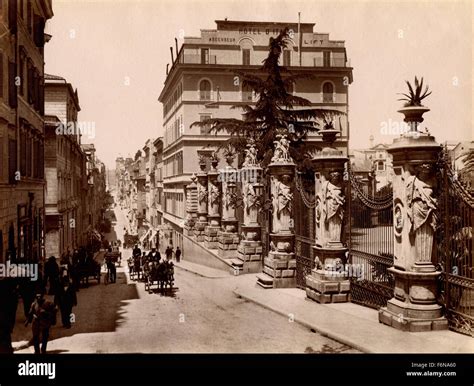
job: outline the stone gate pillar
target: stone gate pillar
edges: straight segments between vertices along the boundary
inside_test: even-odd
[[[350,282],[343,268],[345,264],[347,249],[342,242],[343,223],[345,207],[345,185],[343,180],[344,166],[348,159],[338,150],[332,146],[339,131],[332,129],[322,130],[323,140],[328,146],[323,148],[312,160],[315,172],[315,195],[316,199],[315,216],[316,221],[315,232],[316,245],[314,246],[316,266],[306,278],[306,291],[307,297],[320,303],[345,302],[349,301]]]
[[[185,234],[189,236],[194,236],[194,228],[198,218],[197,214],[198,210],[198,186],[196,182],[197,178],[193,172],[191,179],[192,182],[186,186],[186,219],[184,224]]]
[[[205,229],[208,224],[207,222],[208,204],[208,192],[207,188],[208,184],[208,180],[207,173],[204,171],[206,167],[206,163],[205,159],[201,155],[200,159],[199,164],[201,171],[197,175],[197,197],[198,201],[197,220],[198,220],[194,227],[193,233],[196,238],[196,241],[204,241],[205,237]]]
[[[212,249],[218,249],[218,233],[220,229],[221,216],[220,211],[221,194],[220,183],[218,180],[219,174],[217,167],[219,160],[216,153],[213,153],[211,157],[211,169],[208,173],[208,213],[207,217],[208,221],[208,225],[205,229],[205,243],[207,248]]]
[[[219,173],[222,189],[222,228],[218,233],[218,255],[223,258],[228,259],[237,257],[237,250],[239,242],[238,227],[238,222],[236,216],[235,196],[236,192],[237,170],[231,166],[235,157],[235,155],[229,152],[226,155],[227,167]]]
[[[394,181],[393,179],[394,233],[394,266],[388,269],[395,279],[394,297],[388,301],[387,307],[380,309],[379,314],[380,322],[405,331],[424,331],[447,329],[447,320],[443,317],[441,305],[437,304],[438,290],[438,278],[441,273],[437,271],[433,263],[433,252],[436,243],[435,232],[439,221],[438,214],[436,164],[441,148],[433,136],[418,131],[418,124],[423,121],[422,114],[430,110],[424,106],[404,107],[398,111],[405,115],[405,120],[412,129],[395,140],[388,150],[393,157]]]
[[[239,175],[242,182],[242,196],[244,212],[244,219],[241,228],[241,239],[237,251],[237,255],[238,259],[233,261],[234,272],[251,273],[261,272],[262,266],[262,253],[261,228],[258,219],[258,215],[263,194],[263,187],[261,180],[263,171],[257,160],[257,151],[254,143],[250,142],[247,146],[246,154],[242,169],[240,171]]]
[[[268,167],[268,172],[270,176],[271,182],[272,218],[272,232],[270,235],[270,250],[268,257],[264,258],[264,266],[263,271],[265,275],[259,275],[257,283],[265,288],[274,287],[272,288],[291,287],[296,286],[296,259],[294,251],[294,230],[293,209],[294,179],[296,167],[289,153],[289,141],[285,134],[277,135],[278,140],[275,143],[274,155]]]

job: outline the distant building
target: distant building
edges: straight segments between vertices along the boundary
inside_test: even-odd
[[[45,207],[46,219],[45,233],[46,241],[45,247],[47,256],[55,256],[59,259],[63,253],[85,245],[87,240],[86,231],[88,223],[85,214],[87,192],[86,159],[81,147],[81,136],[76,133],[68,134],[68,128],[77,127],[77,120],[80,109],[77,91],[63,77],[45,74],[45,163],[46,185]]]
[[[351,150],[350,158],[354,173],[355,172],[368,174],[369,170],[373,178],[373,186],[372,188],[376,193],[386,186],[390,185],[393,178],[393,168],[392,157],[387,150],[390,145],[382,144],[378,144],[366,149],[355,149]]]
[[[474,190],[474,141],[465,141],[459,143],[454,146],[449,150],[449,154],[452,166],[458,177],[469,190]],[[470,153],[471,155],[469,159],[467,157]]]
[[[98,238],[97,230],[99,230],[101,222],[104,218],[105,207],[106,203],[106,172],[105,165],[99,160],[95,154],[96,150],[94,144],[82,144],[81,146],[86,158],[86,171],[88,187],[87,192],[85,210],[87,221],[88,238]]]
[[[235,73],[241,71],[264,75],[259,71],[268,53],[269,39],[278,35],[286,26],[293,31],[288,49],[282,53],[281,64],[296,74],[314,75],[313,79],[305,79],[297,82],[292,92],[311,101],[312,107],[336,109],[348,114],[348,87],[352,80],[352,72],[343,41],[330,40],[327,33],[313,32],[313,23],[301,23],[301,48],[298,23],[283,23],[216,20],[217,29],[201,31],[200,37],[186,37],[167,75],[159,100],[163,106],[163,210],[164,223],[171,228],[171,241],[174,247],[181,244],[185,213],[185,186],[191,182],[191,174],[199,172],[198,155],[209,158],[213,151],[229,137],[225,134],[211,135],[208,128],[191,127],[192,123],[210,118],[241,118],[242,111],[230,108],[234,105],[256,103],[256,97],[251,90],[245,89]],[[335,125],[342,132],[334,145],[346,155],[349,135],[349,118],[345,114]],[[320,136],[309,136],[308,140],[316,148],[321,147]],[[226,163],[221,161],[219,168]]]

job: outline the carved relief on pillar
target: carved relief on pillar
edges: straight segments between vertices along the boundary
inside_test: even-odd
[[[292,206],[293,196],[291,185],[291,179],[290,175],[283,174],[285,175],[271,177],[271,190],[273,210],[273,233],[289,232],[292,227],[292,218],[293,210]]]
[[[317,179],[316,198],[316,243],[320,246],[327,246],[330,244],[335,244],[342,245],[342,229],[344,214],[345,197],[342,170],[329,170],[326,175],[322,175]]]
[[[407,216],[409,223],[409,228],[410,236],[414,238],[416,252],[415,261],[421,263],[430,263],[433,247],[433,239],[438,223],[438,218],[437,214],[438,206],[438,202],[434,192],[436,184],[433,167],[431,164],[426,163],[420,165],[415,168],[414,173],[407,178],[406,186]]]
[[[209,191],[208,192],[209,196],[208,198],[209,208],[208,213],[209,211],[209,215],[219,215],[220,193],[218,185],[217,187],[218,182],[214,179],[210,179],[209,182],[208,187]]]

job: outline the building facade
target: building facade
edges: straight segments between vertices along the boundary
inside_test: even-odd
[[[87,217],[85,213],[87,190],[86,162],[85,155],[81,147],[81,136],[78,130],[78,113],[80,109],[77,91],[63,78],[51,75],[45,75],[45,112],[46,116],[45,127],[45,164],[46,186],[45,208],[46,220],[46,255],[59,257],[64,253],[86,244]]]
[[[106,171],[104,163],[101,162],[96,155],[96,150],[94,144],[82,144],[81,147],[85,155],[86,163],[87,189],[87,194],[85,194],[84,215],[83,223],[86,230],[87,243],[92,243],[94,239],[100,239],[98,231],[103,220],[106,206]]]
[[[44,110],[43,78],[44,74],[44,44],[48,39],[44,32],[46,21],[53,17],[51,0],[12,1],[0,0],[0,224],[0,261],[4,262],[8,257],[33,262],[40,262],[44,257]]]
[[[256,103],[256,99],[252,92],[243,88],[236,71],[241,71],[260,75],[261,64],[268,54],[269,38],[275,37],[287,26],[290,30],[290,44],[281,57],[281,64],[296,74],[308,74],[314,77],[296,83],[292,90],[294,94],[310,100],[313,108],[336,109],[345,113],[335,126],[341,131],[335,146],[346,155],[349,135],[348,107],[348,87],[352,80],[352,69],[347,58],[344,42],[331,40],[328,34],[313,32],[313,23],[302,23],[298,31],[298,23],[277,23],[218,20],[216,30],[201,30],[201,37],[185,37],[168,73],[159,100],[163,106],[163,221],[170,229],[173,246],[182,246],[182,236],[185,214],[185,186],[190,183],[192,174],[199,172],[198,155],[208,156],[229,137],[225,134],[209,134],[209,128],[192,127],[192,123],[210,118],[241,118],[242,111],[230,108],[235,105]],[[315,135],[308,138],[308,142],[314,143],[315,148],[321,147],[320,137]],[[225,165],[221,160],[219,168]]]

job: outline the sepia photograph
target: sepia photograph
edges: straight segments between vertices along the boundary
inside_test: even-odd
[[[418,355],[396,374],[407,382],[426,382],[432,379],[452,386],[462,378],[472,385],[474,378],[457,360],[474,360],[474,239],[473,3],[469,0],[369,0],[0,0],[0,354],[12,363],[19,380],[55,380],[65,354],[85,354],[89,364],[111,354],[297,354],[309,360],[362,361],[369,354]],[[431,354],[443,354],[442,360],[425,359]]]

